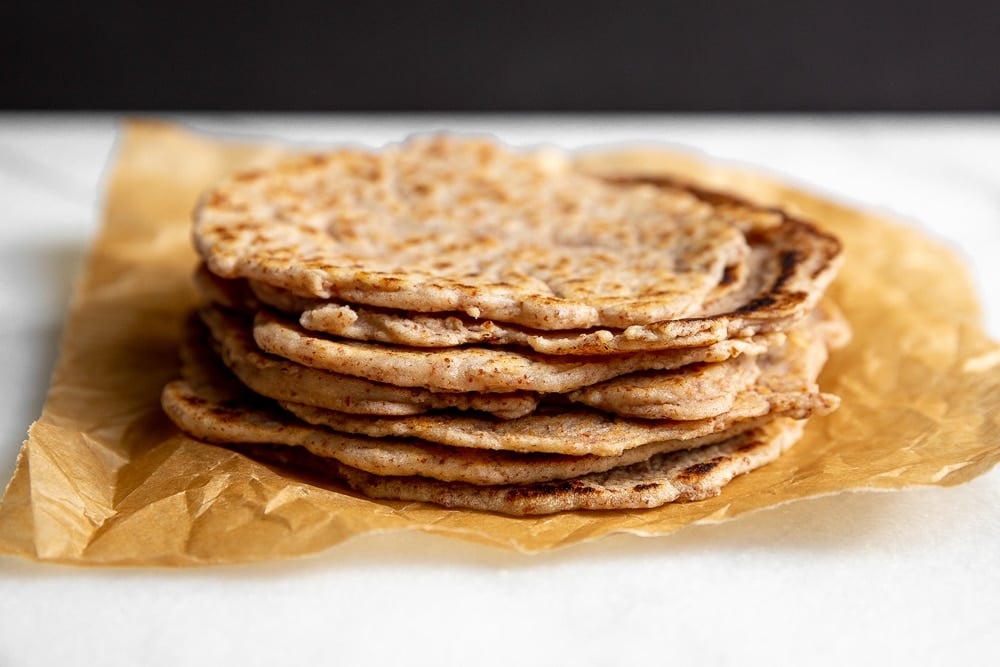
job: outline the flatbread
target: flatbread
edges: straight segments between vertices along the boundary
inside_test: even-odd
[[[544,393],[564,393],[629,373],[650,370],[670,370],[691,364],[720,362],[743,353],[761,353],[773,339],[763,336],[746,339],[728,339],[705,347],[673,349],[620,355],[590,356],[552,356],[513,348],[473,347],[414,349],[332,338],[306,330],[294,322],[267,311],[259,311],[255,317],[254,338],[258,346],[267,353],[288,359],[302,365],[405,387],[424,387],[435,391],[496,392],[528,391]]]
[[[425,389],[400,387],[312,368],[263,353],[254,344],[251,329],[245,318],[217,307],[205,307],[200,313],[226,366],[250,388],[257,393],[276,400],[289,401],[355,414],[394,416],[420,414],[435,409],[452,408],[485,412],[502,419],[523,417],[534,411],[546,395],[530,392],[517,392],[502,394],[467,392],[431,392]],[[663,419],[701,419],[720,414],[732,407],[736,394],[748,388],[760,373],[755,360],[763,351],[784,341],[784,335],[773,335],[746,347],[746,352],[738,357],[714,364],[696,364],[652,376],[645,374],[626,375],[568,394],[560,402],[577,402],[618,415]],[[643,390],[632,389],[636,383],[643,383]]]
[[[312,456],[301,448],[256,446],[242,447],[249,455],[303,469],[311,473],[323,473],[369,498],[432,503],[451,508],[460,508],[516,515],[541,515],[574,510],[604,510],[647,509],[673,502],[697,501],[716,496],[734,478],[770,463],[798,441],[804,428],[804,422],[781,419],[716,445],[657,455],[640,463],[566,480],[518,485],[479,486],[462,483],[449,483],[417,476],[403,477],[372,475],[330,459]]]
[[[736,395],[728,411],[705,419],[685,421],[621,418],[603,411],[571,406],[542,407],[526,417],[503,421],[472,414],[434,413],[398,418],[366,418],[289,402],[281,402],[281,406],[307,422],[341,431],[376,437],[414,437],[453,446],[529,452],[545,452],[575,455],[594,454],[606,456],[619,454],[624,450],[661,440],[679,440],[700,437],[727,430],[749,419],[784,417],[802,418],[829,413],[840,404],[837,397],[819,392],[816,377],[826,359],[826,339],[810,328],[789,333],[787,345],[772,350],[760,360],[760,377],[754,386]]]
[[[812,311],[842,262],[840,242],[813,226],[775,211],[756,209],[749,204],[723,194],[691,190],[745,228],[751,249],[746,261],[727,268],[723,281],[733,288],[708,301],[698,313],[683,319],[612,329],[576,331],[541,331],[499,321],[469,317],[460,313],[426,313],[399,311],[300,296],[260,281],[225,281],[207,271],[199,277],[209,291],[228,294],[226,303],[255,311],[261,303],[296,315],[304,328],[345,338],[416,347],[445,347],[475,343],[527,346],[543,354],[605,354],[709,345],[720,340],[786,329]],[[646,179],[668,188],[669,181]]]
[[[805,320],[786,332],[780,344],[772,345],[764,356],[745,354],[726,361],[713,364],[699,364],[667,372],[630,374],[574,391],[565,396],[569,400],[624,416],[651,419],[694,419],[710,417],[731,410],[739,394],[750,389],[752,384],[759,381],[757,390],[780,393],[817,392],[816,379],[828,358],[830,350],[841,348],[850,341],[851,331],[846,319],[832,301],[826,299]]]
[[[657,442],[627,450],[618,456],[534,454],[445,446],[412,438],[372,438],[351,435],[304,423],[267,401],[251,394],[233,378],[201,341],[189,338],[182,352],[184,378],[167,384],[162,395],[163,408],[182,431],[199,440],[223,444],[252,443],[301,447],[318,456],[333,459],[372,474],[396,476],[418,475],[445,481],[459,481],[476,485],[519,484],[566,479],[643,461],[656,454],[718,443],[761,424],[764,420],[747,421],[729,430],[694,439]]]
[[[690,316],[740,284],[724,282],[727,270],[745,261],[749,247],[737,224],[715,215],[712,206],[682,190],[651,185],[611,185],[576,171],[565,156],[549,152],[514,153],[488,140],[443,136],[420,137],[375,153],[349,149],[293,158],[271,169],[242,172],[221,183],[204,196],[195,214],[193,235],[196,248],[213,273],[225,278],[249,278],[305,296],[419,312],[453,312],[545,330],[609,327],[622,328]]]
[[[447,408],[482,411],[506,419],[527,415],[534,411],[539,401],[539,395],[525,392],[481,394],[477,393],[433,393],[426,389],[403,387],[370,381],[366,379],[308,367],[262,353],[253,342],[250,321],[216,307],[204,307],[199,312],[226,365],[244,384],[258,394],[277,400],[294,401],[351,414],[393,416],[410,415]]]
[[[752,391],[739,396],[730,411],[709,419],[684,421],[619,418],[600,411],[583,408],[537,411],[531,415],[513,420],[502,421],[465,414],[429,413],[412,417],[386,418],[367,418],[283,401],[280,405],[304,421],[336,430],[376,437],[414,437],[451,446],[532,453],[537,452],[579,455],[618,456],[628,449],[659,441],[693,439],[739,427],[746,421],[782,417],[799,419],[828,414],[839,406],[839,399],[831,394],[798,392],[778,393]]]
[[[173,421],[193,437],[246,449],[261,457],[323,473],[370,497],[523,515],[575,510],[643,508],[715,495],[736,476],[772,461],[800,437],[806,418],[834,410],[840,399],[820,392],[815,382],[830,349],[846,342],[850,330],[819,299],[842,263],[840,242],[806,222],[729,197],[638,175],[601,179],[582,173],[560,154],[510,152],[486,140],[433,135],[375,153],[354,150],[299,156],[273,168],[236,174],[206,194],[195,213],[194,242],[205,265],[196,278],[200,290],[214,305],[201,310],[212,335],[197,332],[187,339],[181,379],[166,385],[161,402]]]
[[[745,430],[681,442],[660,442],[633,449],[618,457],[535,455],[446,447],[416,440],[376,439],[352,436],[301,423],[268,402],[251,394],[223,368],[201,341],[189,337],[182,350],[182,377],[166,386],[161,397],[164,410],[183,431],[198,439],[248,448],[260,457],[307,467],[311,472],[329,472],[355,489],[375,497],[415,500],[515,514],[537,514],[574,509],[613,509],[651,507],[665,502],[700,499],[714,495],[734,476],[770,461],[797,438],[802,426],[783,418],[763,424],[746,423]]]
[[[672,502],[696,501],[719,495],[722,488],[737,476],[751,471],[775,460],[801,437],[805,423],[781,419],[716,445],[653,456],[646,461],[600,473],[595,473],[572,479],[528,485],[476,486],[459,483],[448,484],[420,477],[391,477],[375,476],[344,466],[338,466],[338,473],[352,489],[374,498],[435,503],[450,508],[463,508],[517,515],[538,515],[574,510],[648,509]]]
[[[476,319],[453,313],[428,314],[390,310],[302,297],[259,281],[227,281],[203,269],[197,277],[203,291],[222,304],[252,312],[265,305],[296,316],[303,328],[350,339],[414,347],[447,347],[470,344],[516,345],[529,347],[539,353],[559,355],[611,354],[709,345],[727,339],[786,329],[806,316],[812,310],[840,266],[839,245],[801,221],[786,219],[772,227],[754,228],[750,255],[744,266],[750,274],[738,288],[713,304],[709,315],[616,330],[606,329],[583,331],[541,331],[490,320]]]
[[[723,362],[695,364],[671,371],[634,373],[576,390],[566,395],[567,400],[625,417],[652,419],[697,420],[717,416],[732,409],[739,394],[749,391],[761,374],[761,361],[758,356],[745,354]]]
[[[506,323],[474,319],[461,314],[425,314],[349,304],[299,296],[262,282],[219,278],[202,263],[195,274],[195,283],[206,300],[245,314],[252,314],[264,307],[296,318],[304,329],[347,339],[418,348],[437,348],[479,344],[525,346],[543,354],[572,355],[610,354],[708,345],[736,335],[737,331],[751,332],[744,322],[730,333],[716,327],[673,339],[649,335],[648,328],[635,326],[623,331],[600,330],[596,331],[544,332]],[[757,271],[750,282],[744,281],[744,288],[728,298],[742,304],[761,292],[766,282],[765,252],[752,253],[751,264]],[[756,327],[752,332],[775,329],[780,321],[771,321],[769,325]]]
[[[543,396],[528,391],[508,394],[435,393],[420,389],[402,388],[311,368],[261,353],[254,344],[245,321],[218,308],[203,308],[201,314],[228,368],[257,393],[276,400],[290,401],[353,414],[393,416],[420,414],[435,409],[453,408],[486,412],[503,419],[513,419],[533,413]],[[683,420],[708,418],[731,409],[737,393],[746,389],[759,374],[755,356],[765,349],[763,344],[747,347],[748,353],[724,362],[686,366],[669,373],[626,375],[566,395],[568,400],[623,416]],[[768,339],[776,343],[785,337],[772,337]]]
[[[472,414],[430,413],[408,417],[371,419],[284,401],[280,405],[304,421],[342,431],[376,437],[414,437],[453,446],[529,452],[545,452],[576,455],[591,454],[614,456],[625,450],[660,440],[679,440],[701,437],[729,429],[747,420],[768,417],[791,417],[800,419],[830,413],[840,404],[837,397],[819,392],[815,379],[827,358],[827,332],[836,330],[841,324],[818,313],[812,325],[789,332],[787,344],[770,351],[760,360],[760,374],[754,386],[736,395],[728,411],[705,419],[683,421],[624,418],[599,410],[569,406],[543,406],[528,416],[502,421]]]
[[[261,353],[248,333],[245,319],[216,308],[203,313],[230,369],[258,393],[273,398],[358,414],[402,415],[423,413],[430,409],[451,407],[484,411],[505,419],[531,414],[543,396],[527,392],[505,395],[483,394],[416,393],[417,400],[406,401],[409,390],[309,368]],[[629,374],[570,392],[565,399],[619,415],[652,419],[703,419],[731,409],[737,393],[746,389],[759,373],[756,356],[764,349],[762,345],[755,348],[748,347],[741,355],[723,362],[688,366],[670,372]],[[793,377],[784,379],[785,391],[815,391],[814,385],[793,378],[814,377],[826,359],[826,350],[842,347],[850,338],[850,330],[843,316],[831,301],[823,301],[801,327],[808,327],[807,345],[811,339],[821,339],[825,345],[816,347],[811,353],[816,357],[806,370],[788,371]],[[229,282],[208,278],[213,285],[205,292],[217,301],[225,301]],[[783,343],[784,334],[757,338],[770,349]],[[380,400],[370,397],[376,389]]]

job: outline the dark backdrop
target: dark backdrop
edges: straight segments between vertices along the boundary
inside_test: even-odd
[[[240,110],[365,111],[369,110],[874,111],[1000,111],[1000,1],[792,2],[690,0],[686,2],[543,1],[481,2],[200,2],[42,2],[6,3],[0,13],[0,107],[10,109]]]

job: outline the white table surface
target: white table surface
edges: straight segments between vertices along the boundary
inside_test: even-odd
[[[1000,469],[958,488],[842,495],[792,504],[723,525],[694,527],[661,539],[617,536],[532,557],[417,533],[361,537],[313,559],[259,565],[181,570],[91,569],[39,565],[0,556],[0,665],[303,664],[544,664],[748,664],[999,664],[1000,655]],[[566,147],[651,139],[694,149],[725,161],[752,164],[848,202],[897,217],[949,242],[967,258],[978,280],[990,333],[1000,339],[1000,117],[844,116],[492,116],[346,117],[221,115],[180,119],[197,128],[252,138],[275,137],[311,142],[383,143],[423,129],[486,131],[517,144],[547,142]],[[119,118],[112,116],[0,116],[0,476],[9,479],[25,429],[40,412],[71,286],[99,220],[101,192]]]

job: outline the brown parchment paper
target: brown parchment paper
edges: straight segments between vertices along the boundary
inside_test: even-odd
[[[163,123],[131,122],[124,127],[105,205],[105,219],[68,314],[65,337],[43,414],[31,427],[0,509],[0,551],[39,560],[83,564],[178,565],[242,562],[313,554],[368,530],[419,530],[530,552],[562,546],[620,531],[661,536],[693,523],[722,521],[792,500],[848,490],[958,484],[985,472],[1000,459],[1000,347],[985,336],[967,270],[953,253],[911,229],[809,194],[755,174],[655,150],[583,155],[589,169],[662,172],[770,205],[781,205],[832,230],[845,241],[847,262],[831,293],[854,324],[853,344],[833,357],[820,383],[844,399],[834,415],[812,421],[803,440],[777,462],[732,482],[717,499],[634,512],[567,513],[539,518],[517,518],[394,502],[375,502],[255,462],[222,448],[201,444],[181,435],[159,411],[160,387],[175,374],[180,321],[195,299],[190,277],[196,261],[189,240],[189,215],[201,190],[234,168],[276,160],[281,151],[275,146],[239,146],[202,137]]]

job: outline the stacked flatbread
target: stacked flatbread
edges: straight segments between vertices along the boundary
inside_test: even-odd
[[[632,174],[598,178],[582,173],[564,156],[553,152],[513,152],[487,140],[431,135],[377,152],[349,150],[297,157],[270,169],[237,174],[207,193],[195,214],[194,241],[203,262],[195,279],[205,302],[189,325],[183,351],[182,377],[164,388],[162,405],[187,434],[326,475],[367,496],[517,514],[652,507],[716,495],[731,479],[775,459],[799,438],[807,418],[835,410],[839,399],[819,391],[816,380],[830,350],[846,343],[850,329],[823,293],[840,265],[840,243],[810,224],[730,198]]]

